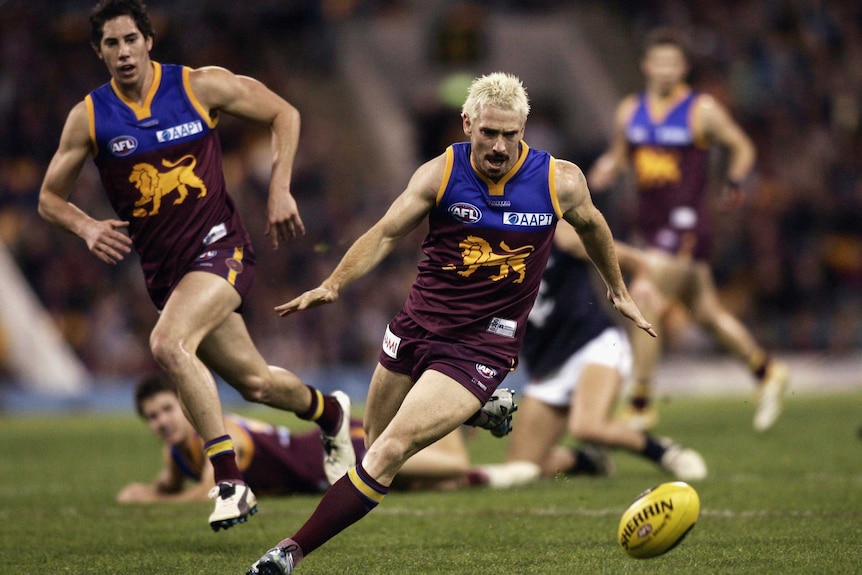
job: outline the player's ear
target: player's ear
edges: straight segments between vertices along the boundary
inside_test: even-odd
[[[472,128],[472,123],[468,114],[466,113],[461,113],[462,121],[462,127],[464,132],[468,137],[471,136]]]

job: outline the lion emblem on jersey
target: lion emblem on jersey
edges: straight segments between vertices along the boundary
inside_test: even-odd
[[[670,183],[676,183],[681,180],[680,161],[677,153],[656,148],[645,147],[638,149],[633,160],[639,186],[649,187],[660,186]]]
[[[519,275],[512,283],[521,283],[525,280],[526,266],[526,258],[536,249],[530,244],[513,250],[503,241],[499,242],[502,253],[497,253],[486,240],[480,237],[470,235],[459,243],[463,264],[467,268],[457,272],[460,276],[468,277],[482,267],[498,268],[499,272],[495,275],[490,276],[491,280],[498,281],[507,277],[511,273]],[[454,270],[458,268],[454,263],[443,267],[444,270]]]
[[[195,174],[196,158],[191,155],[185,155],[175,162],[162,159],[162,165],[169,170],[161,173],[154,165],[146,163],[135,164],[128,179],[141,192],[141,196],[134,204],[133,216],[139,218],[158,214],[164,197],[176,191],[179,196],[172,201],[174,205],[183,203],[187,197],[189,188],[199,189],[197,198],[205,197],[207,189],[202,179]]]

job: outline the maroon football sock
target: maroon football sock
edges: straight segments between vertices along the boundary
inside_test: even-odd
[[[205,452],[209,458],[214,468],[214,476],[216,484],[225,481],[245,484],[236,462],[235,451],[230,436],[225,435],[204,443]]]
[[[370,477],[360,465],[358,464],[328,489],[312,515],[293,537],[280,543],[279,546],[287,545],[291,541],[300,547],[301,556],[306,556],[330,539],[366,515],[379,504],[388,492],[388,487],[382,485]]]
[[[341,406],[332,395],[325,395],[319,390],[309,385],[306,385],[310,392],[312,397],[309,409],[305,412],[297,415],[300,419],[313,421],[318,424],[324,433],[331,436],[335,434],[342,420],[342,416],[349,417],[349,414],[343,414]]]

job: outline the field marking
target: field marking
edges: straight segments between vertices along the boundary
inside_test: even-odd
[[[862,517],[862,510],[853,510],[845,512],[802,510],[746,510],[742,511],[711,509],[701,509],[700,516],[704,517],[724,519],[781,518],[853,518]],[[512,517],[520,515],[547,517],[620,517],[626,508],[586,509],[540,508],[522,508],[514,509],[508,507],[505,511],[505,515]],[[419,510],[402,507],[385,507],[375,509],[375,515],[425,517],[493,515],[497,512],[485,509],[462,510],[426,509]]]

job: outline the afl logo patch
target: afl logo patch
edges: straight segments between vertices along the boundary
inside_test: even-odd
[[[233,258],[229,258],[224,261],[227,267],[234,272],[238,273],[242,273],[243,269],[243,265],[241,261],[237,259]]]
[[[486,365],[477,363],[475,367],[478,373],[483,377],[487,379],[491,379],[497,376],[497,371],[494,369]]]
[[[211,259],[216,256],[218,252],[214,250],[210,250],[212,251],[207,251],[199,255],[197,259],[199,261],[205,261]]]
[[[482,216],[482,212],[474,205],[464,202],[458,202],[450,206],[448,210],[449,214],[453,216],[457,220],[464,223],[475,223],[481,220]]]
[[[134,152],[138,146],[137,140],[131,136],[120,136],[113,139],[108,143],[108,147],[112,155],[119,157],[124,157]]]

